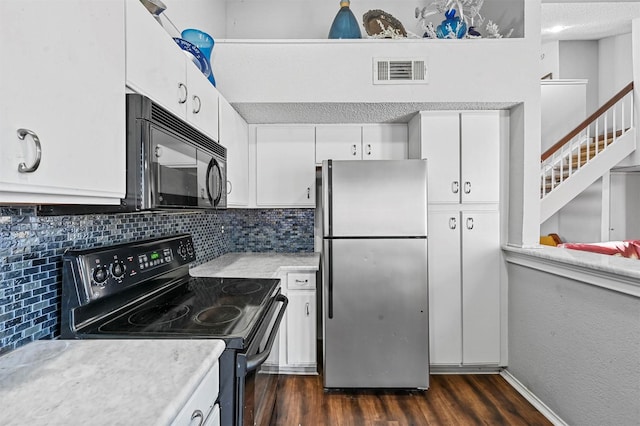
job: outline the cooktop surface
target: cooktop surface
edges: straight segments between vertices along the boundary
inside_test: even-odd
[[[112,314],[99,324],[88,330],[83,330],[84,334],[119,335],[127,335],[131,337],[216,338],[226,340],[240,337],[246,342],[259,326],[264,311],[268,309],[274,295],[279,290],[279,279],[229,278],[190,278],[188,281],[157,296]]]

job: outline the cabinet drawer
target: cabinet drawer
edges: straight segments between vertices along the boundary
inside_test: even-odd
[[[202,420],[206,419],[209,414],[212,410],[218,397],[219,385],[219,363],[216,363],[206,375],[191,396],[172,423],[172,425],[189,425],[193,417],[202,416]]]
[[[287,276],[287,289],[316,289],[315,274],[311,273],[289,273]]]

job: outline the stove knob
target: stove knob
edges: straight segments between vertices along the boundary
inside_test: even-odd
[[[111,269],[111,273],[114,277],[115,278],[120,278],[124,275],[126,271],[126,267],[123,261],[116,261],[112,264]]]
[[[187,251],[189,255],[189,256],[193,256],[194,252],[193,246],[190,244],[188,244],[187,247]]]
[[[183,257],[186,257],[187,251],[185,247],[181,245],[178,250],[179,254]]]
[[[93,278],[96,284],[101,285],[105,283],[108,278],[108,268],[105,266],[99,266],[94,269],[93,274]]]

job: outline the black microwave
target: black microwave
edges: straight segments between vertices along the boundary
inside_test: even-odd
[[[136,94],[128,94],[126,100],[126,163],[126,195],[119,205],[43,205],[38,207],[38,213],[44,215],[133,212],[148,210],[179,209],[226,209],[226,148],[144,96]]]

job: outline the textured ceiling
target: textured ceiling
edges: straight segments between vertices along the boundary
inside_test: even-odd
[[[595,40],[631,32],[631,21],[635,18],[640,18],[640,1],[585,1],[581,2],[569,1],[542,1],[541,28],[541,32],[543,41],[558,40]],[[554,33],[549,31],[555,27],[567,27],[561,31]]]
[[[234,103],[233,105],[248,123],[255,124],[282,123],[315,123],[319,124],[334,123],[407,123],[418,111],[433,110],[473,110],[490,109],[494,110],[507,109],[513,107],[515,103]]]

